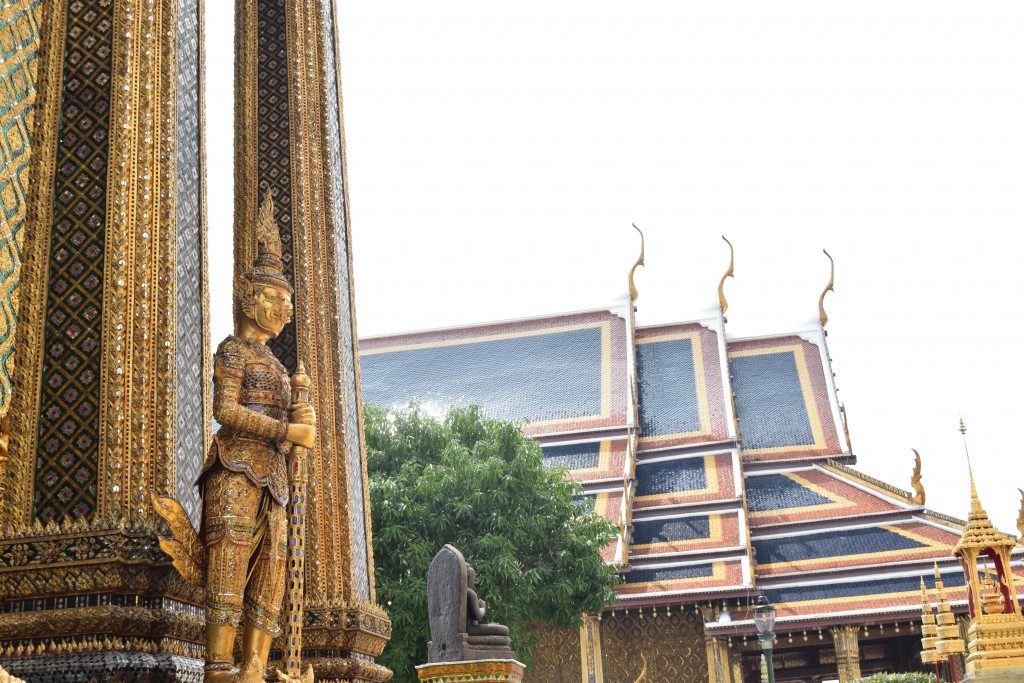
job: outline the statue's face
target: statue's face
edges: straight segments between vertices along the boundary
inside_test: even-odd
[[[289,323],[292,319],[293,308],[290,295],[287,291],[271,286],[265,286],[256,303],[254,319],[259,327],[270,334],[272,338],[278,336],[285,325]]]

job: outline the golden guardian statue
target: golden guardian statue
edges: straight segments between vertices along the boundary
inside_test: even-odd
[[[251,268],[235,279],[235,331],[220,344],[215,354],[213,413],[220,427],[211,444],[198,480],[203,502],[202,519],[198,535],[176,500],[154,496],[157,512],[168,521],[174,538],[161,538],[161,545],[187,580],[205,587],[206,639],[205,683],[233,681],[263,681],[272,639],[279,634],[288,552],[289,450],[313,448],[315,436],[314,408],[306,402],[293,402],[288,373],[265,343],[279,334],[292,317],[292,289],[283,273],[280,236],[274,217],[272,201],[268,195],[260,209],[257,258]],[[232,653],[238,624],[244,624],[241,667],[237,667]]]

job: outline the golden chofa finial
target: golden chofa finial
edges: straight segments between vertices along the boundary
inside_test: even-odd
[[[830,277],[829,281],[819,298],[819,316],[822,328],[825,327],[829,319],[825,311],[824,302],[826,294],[830,291],[834,292],[834,278],[835,270],[834,261],[828,252],[823,249],[823,253],[827,256],[831,264]]]
[[[1017,489],[1021,494],[1021,505],[1017,521],[1017,529],[1020,535],[1017,541],[1024,546],[1024,489]]]
[[[637,268],[644,265],[644,236],[642,231],[633,222],[632,226],[640,235],[640,253],[639,257],[629,272],[629,290],[631,303],[635,304],[638,297],[638,291],[634,282],[634,274]]]
[[[912,449],[915,455],[915,463],[912,475],[911,483],[916,495],[912,498],[912,502],[917,505],[925,505],[926,495],[922,480],[922,463],[920,454],[916,449]]]
[[[728,310],[728,302],[724,293],[725,279],[734,277],[734,248],[730,241],[722,234],[722,239],[728,244],[730,252],[730,258],[728,267],[721,279],[718,288],[718,293],[720,309],[723,314]]]

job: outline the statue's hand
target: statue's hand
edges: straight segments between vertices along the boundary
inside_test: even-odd
[[[289,423],[287,430],[286,439],[293,444],[310,449],[314,447],[315,441],[315,426],[309,424],[293,423]]]

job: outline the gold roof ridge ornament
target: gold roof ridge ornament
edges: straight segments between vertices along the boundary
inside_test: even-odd
[[[635,285],[634,278],[634,273],[638,267],[644,266],[644,236],[642,230],[632,222],[632,226],[640,235],[640,254],[637,260],[632,267],[628,276],[630,299],[634,305],[638,298],[638,291]]]
[[[1024,489],[1017,489],[1021,494],[1021,505],[1017,520],[1017,529],[1020,535],[1017,541],[1024,546]]]
[[[828,283],[822,292],[819,298],[819,317],[822,328],[826,326],[829,319],[825,311],[824,302],[826,294],[831,291],[834,292],[834,284],[835,266],[833,258],[824,248],[823,253],[827,256],[831,264],[830,277]]]
[[[912,498],[912,502],[918,505],[925,505],[926,497],[926,493],[922,481],[922,462],[920,454],[916,449],[912,449],[915,455],[915,463],[911,481],[911,485],[914,490],[916,495]]]
[[[718,288],[718,296],[721,313],[724,315],[728,309],[728,302],[724,293],[724,286],[727,278],[734,278],[734,249],[732,243],[722,234],[722,239],[729,245],[730,257],[728,268],[721,278]]]

